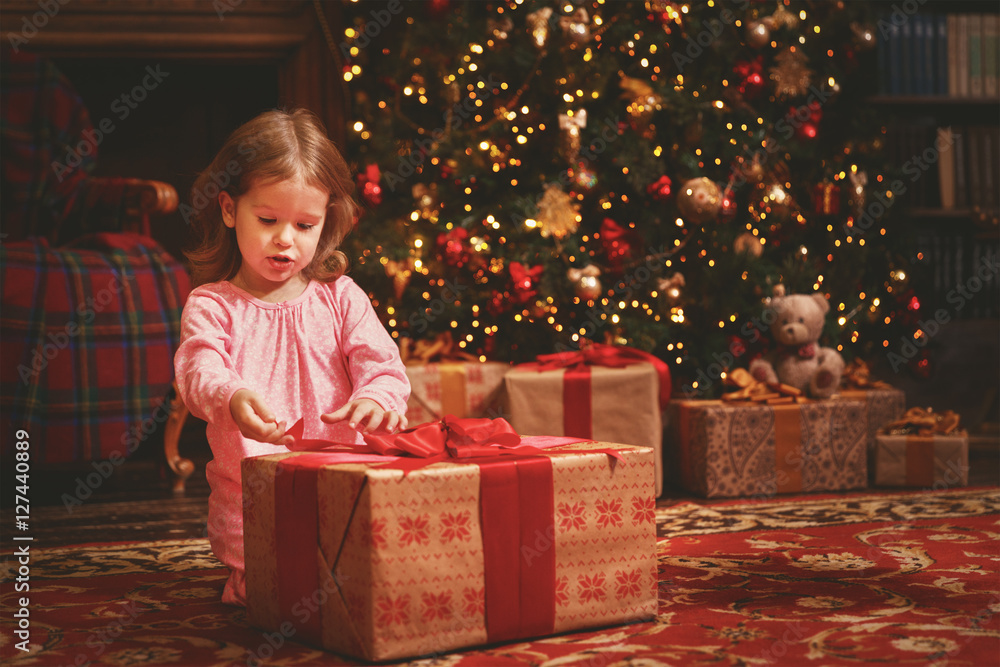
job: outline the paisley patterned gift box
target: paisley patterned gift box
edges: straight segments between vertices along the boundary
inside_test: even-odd
[[[732,403],[716,400],[675,400],[668,407],[668,439],[676,480],[688,491],[704,497],[769,497],[779,493],[844,490],[867,487],[867,447],[868,435],[865,403],[851,400],[830,400],[772,405],[757,403]]]
[[[654,469],[652,448],[585,442],[551,447],[532,456],[492,457],[465,463],[443,462],[404,472],[382,457],[304,451],[253,458],[243,461],[245,552],[249,620],[260,628],[366,660],[388,660],[605,625],[651,620],[657,610]],[[522,446],[546,447],[553,438],[522,438]]]

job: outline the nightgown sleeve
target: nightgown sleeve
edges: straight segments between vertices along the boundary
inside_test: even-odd
[[[410,393],[410,386],[397,346],[378,318],[367,296],[351,278],[343,277],[337,280],[338,299],[342,318],[341,344],[353,389],[350,401],[368,397],[378,403],[383,409],[405,414],[407,400]]]
[[[192,414],[225,430],[239,430],[230,410],[230,399],[239,389],[250,388],[239,375],[229,353],[234,325],[232,314],[223,300],[213,293],[198,289],[190,294],[182,313],[181,342],[174,359],[175,375],[180,395]]]

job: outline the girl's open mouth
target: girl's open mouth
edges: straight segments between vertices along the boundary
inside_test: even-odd
[[[268,257],[268,261],[272,267],[279,269],[284,269],[292,264],[292,260],[287,257],[278,255],[280,256],[272,256]]]

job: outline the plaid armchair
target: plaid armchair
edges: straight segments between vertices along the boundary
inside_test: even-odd
[[[166,183],[130,178],[98,178],[91,176],[102,135],[91,124],[82,100],[50,61],[4,47],[0,60],[0,173],[2,196],[0,247],[0,333],[3,349],[0,377],[4,460],[13,461],[14,433],[23,429],[30,436],[32,465],[102,460],[121,462],[158,431],[169,418],[173,355],[179,342],[180,314],[191,284],[183,266],[150,237],[150,216],[172,212],[178,205],[176,189]],[[194,467],[173,452],[167,462],[183,477]]]

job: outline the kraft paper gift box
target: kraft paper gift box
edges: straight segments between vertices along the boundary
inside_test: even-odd
[[[911,436],[878,434],[874,459],[875,475],[875,484],[879,486],[904,486],[938,488],[949,488],[968,485],[968,435],[957,435]]]
[[[504,376],[512,366],[506,362],[446,361],[427,363],[406,363],[406,373],[411,385],[411,393],[407,403],[407,418],[410,423],[422,423],[438,419],[450,414],[460,418],[486,416],[489,411],[498,407]]]
[[[916,407],[908,410],[900,417],[884,426],[877,436],[877,445],[874,453],[875,483],[880,486],[916,486],[936,488],[945,488],[968,485],[968,456],[969,441],[967,432],[959,428],[959,415],[951,410],[939,413],[932,410]]]
[[[867,463],[867,434],[864,402],[840,400],[813,401],[772,405],[760,403],[711,400],[676,400],[668,408],[668,435],[671,453],[679,469],[679,480],[687,490],[704,497],[768,497],[781,493],[828,491],[865,488],[868,482]]]
[[[539,361],[513,367],[505,376],[505,415],[518,433],[529,435],[574,436],[589,439],[651,447],[655,453],[656,475],[656,496],[661,495],[663,488],[662,439],[663,435],[662,411],[670,393],[669,371],[663,363],[650,355],[630,348],[602,345],[595,345],[584,351],[539,356]],[[574,355],[590,354],[591,349],[596,354],[581,364],[573,364]],[[548,361],[558,357],[571,367],[550,368]],[[604,366],[602,356],[618,357],[619,366]],[[636,361],[637,357],[652,361]]]
[[[600,626],[654,619],[657,607],[657,576],[652,449],[590,442],[551,447],[533,456],[451,460],[406,472],[379,464],[387,458],[319,452],[299,452],[246,459],[243,463],[245,551],[248,617],[253,624],[295,639],[368,660],[387,660]],[[521,445],[546,446],[553,438],[524,438]],[[413,460],[399,457],[388,464],[407,467]],[[611,446],[622,458],[614,459],[605,450]]]
[[[868,433],[869,461],[874,452],[879,429],[902,416],[905,410],[905,393],[884,382],[870,380],[870,371],[863,361],[855,359],[846,367],[843,376],[843,386],[835,397],[842,399],[863,401],[866,405],[865,419]]]
[[[447,414],[460,418],[475,418],[489,416],[488,412],[497,408],[503,387],[503,376],[511,367],[509,363],[493,362],[482,362],[456,345],[448,331],[431,339],[412,340],[404,337],[400,342],[400,353],[412,388],[407,404],[407,418],[410,423],[418,424],[441,419]]]

